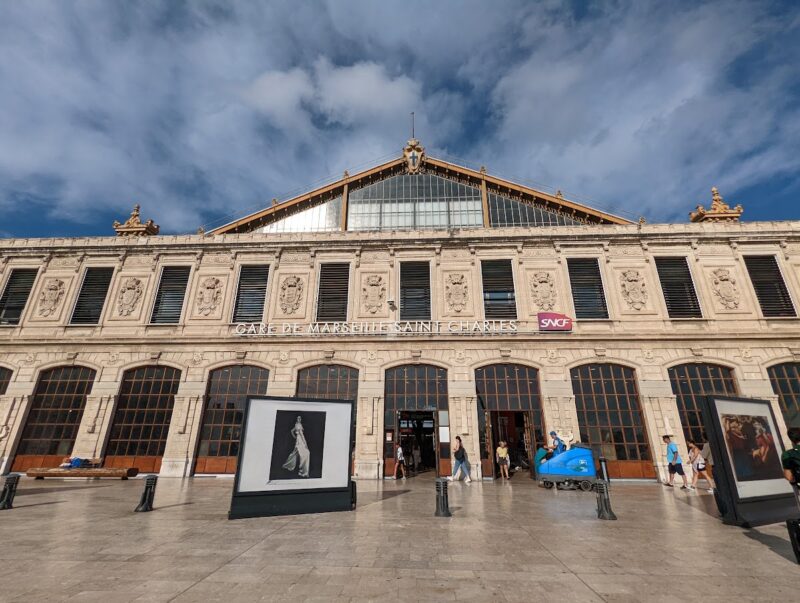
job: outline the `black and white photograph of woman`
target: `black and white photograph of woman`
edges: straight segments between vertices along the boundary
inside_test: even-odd
[[[276,414],[275,430],[270,470],[269,481],[314,478],[321,477],[326,412],[303,411],[299,412],[293,411],[279,410]]]

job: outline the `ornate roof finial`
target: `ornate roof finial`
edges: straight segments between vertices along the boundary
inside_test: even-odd
[[[702,205],[698,205],[695,212],[690,212],[690,222],[717,221],[739,221],[743,209],[741,205],[736,205],[733,209],[726,203],[716,187],[711,187],[712,201],[708,211]]]
[[[158,234],[159,230],[159,226],[154,223],[152,219],[142,224],[140,217],[140,205],[136,203],[128,219],[123,223],[114,220],[113,227],[118,236],[150,236]]]
[[[419,172],[421,165],[425,159],[425,151],[418,140],[412,137],[408,142],[406,147],[403,150],[403,155],[406,161],[406,166],[408,174],[414,174]]]
[[[556,192],[555,197],[563,200],[564,198],[562,191],[559,188]]]

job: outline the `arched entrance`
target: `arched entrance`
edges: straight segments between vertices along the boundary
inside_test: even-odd
[[[136,467],[142,472],[159,472],[165,448],[174,404],[174,397],[180,384],[181,370],[166,366],[144,366],[128,370],[124,373],[107,444],[104,465],[108,467]]]
[[[581,441],[591,446],[596,456],[603,455],[607,459],[610,478],[656,478],[655,470],[637,387],[635,371],[628,367],[610,363],[583,364],[570,370],[576,404]]]
[[[434,469],[440,475],[449,475],[451,470],[450,449],[450,431],[447,377],[447,370],[432,365],[414,364],[395,367],[385,371],[384,438],[384,475],[388,477],[394,474],[396,446],[402,444],[406,459],[413,463],[415,446],[419,448],[419,470]]]
[[[57,467],[64,457],[71,455],[83,414],[87,397],[91,391],[97,371],[86,367],[72,365],[57,367],[43,371],[39,377],[31,401],[31,405],[12,466],[12,471],[24,471],[31,468],[46,467]]]
[[[784,363],[769,367],[768,372],[773,391],[778,397],[787,428],[800,427],[800,363]]]
[[[700,400],[705,396],[714,394],[727,395],[738,395],[738,390],[733,370],[723,366],[707,363],[687,363],[669,368],[668,372],[673,393],[676,397],[682,427],[685,438],[700,443],[706,441],[705,430],[703,426],[701,404]]]
[[[533,473],[533,458],[538,447],[546,442],[538,374],[538,369],[518,364],[504,363],[486,366],[476,369],[475,376],[478,405],[478,418],[480,426],[482,473],[484,477],[496,476],[499,472],[495,459],[495,448],[500,440],[508,442],[512,466],[525,468]]]
[[[268,369],[250,365],[230,365],[210,371],[207,384],[202,423],[195,464],[195,474],[222,474],[235,473],[240,443],[244,408],[248,396],[258,396],[266,394],[270,374]]]

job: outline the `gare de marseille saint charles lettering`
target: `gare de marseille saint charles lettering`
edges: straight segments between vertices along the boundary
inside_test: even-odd
[[[234,334],[239,336],[322,335],[391,335],[430,334],[479,334],[483,335],[500,334],[505,335],[519,332],[518,320],[485,320],[483,321],[406,321],[348,322],[313,323],[309,324],[297,323],[237,323],[234,328]],[[561,314],[550,312],[538,313],[538,331],[572,331],[572,319]]]

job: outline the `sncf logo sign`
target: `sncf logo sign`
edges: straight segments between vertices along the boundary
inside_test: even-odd
[[[538,326],[540,331],[572,331],[572,319],[562,314],[550,312],[542,312],[537,314],[538,320]]]

